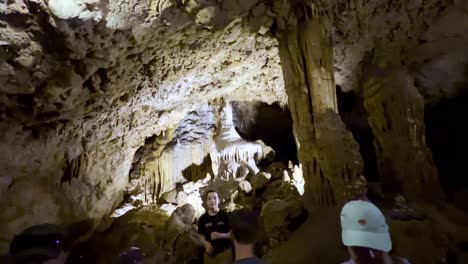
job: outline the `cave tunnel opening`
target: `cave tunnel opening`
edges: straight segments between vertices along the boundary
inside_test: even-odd
[[[337,97],[339,113],[343,121],[352,133],[354,138],[359,145],[361,155],[364,161],[364,176],[368,181],[373,182],[379,181],[380,178],[378,169],[375,149],[374,144],[374,136],[371,128],[368,122],[368,116],[363,104],[363,98],[353,91],[343,92],[340,86],[337,86]]]
[[[267,145],[271,147],[275,150],[275,161],[287,164],[291,160],[294,164],[298,164],[297,150],[293,132],[293,121],[289,109],[276,103],[270,105],[262,102],[256,101],[251,102],[243,101],[232,102],[233,112],[233,119],[236,130],[243,138],[253,141],[257,140],[261,140]]]
[[[466,171],[465,163],[466,151],[468,148],[468,127],[464,121],[468,115],[468,91],[464,91],[455,98],[447,99],[425,106],[426,143],[432,152],[434,161],[437,167],[441,184],[449,200],[463,206],[467,209],[466,200],[468,197],[468,178],[464,172]]]

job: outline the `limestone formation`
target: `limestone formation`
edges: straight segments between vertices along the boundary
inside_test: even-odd
[[[257,167],[256,162],[263,158],[262,145],[242,139],[236,131],[233,123],[232,108],[229,103],[225,103],[221,111],[220,121],[218,134],[215,139],[215,149],[213,150],[212,157],[214,166],[217,170],[226,171],[224,168],[228,168],[236,177],[237,168],[233,168],[236,164],[232,163],[245,164],[254,175],[260,170]]]
[[[255,175],[250,179],[250,183],[251,183],[253,189],[255,190],[263,188],[267,186],[271,178],[271,174],[265,172],[261,172]]]
[[[204,212],[202,196],[209,187],[219,189],[226,211],[246,207],[261,211],[264,204],[279,204],[289,215],[289,200],[297,209],[301,201],[311,214],[308,220],[316,229],[305,228],[276,240],[301,251],[288,263],[311,263],[297,260],[309,254],[319,254],[311,261],[337,263],[343,254],[333,233],[326,236],[336,244],[313,240],[310,251],[304,252],[302,238],[321,237],[317,229],[329,230],[329,223],[335,223],[337,212],[322,211],[374,187],[382,200],[401,194],[409,201],[403,208],[412,217],[392,220],[404,236],[397,248],[419,264],[455,254],[462,261],[463,242],[468,240],[462,223],[466,223],[462,213],[445,204],[435,164],[425,137],[424,109],[465,93],[467,85],[468,7],[466,0],[398,0],[392,1],[350,0],[296,0],[112,0],[8,0],[0,3],[0,220],[0,255],[7,251],[12,237],[28,226],[46,222],[66,225],[89,222],[91,227],[82,233],[84,241],[95,231],[87,250],[102,249],[94,263],[112,262],[104,254],[115,256],[137,245],[151,261],[161,263],[182,263],[189,260],[196,243],[195,229],[190,227],[166,240],[166,224],[171,214],[192,206],[195,219]],[[291,111],[298,157],[285,157],[300,164],[265,168],[282,153],[276,147],[275,159],[261,143],[244,139],[235,131],[229,107],[219,108],[226,101],[274,104]],[[363,96],[376,149],[380,175],[366,175],[360,149],[351,124],[341,121],[337,90]],[[259,172],[272,174],[270,180],[253,185],[248,181]],[[414,206],[422,198],[437,199],[438,208]],[[411,240],[411,230],[427,235],[423,244]],[[383,181],[363,186],[361,176]],[[456,203],[463,205],[464,193],[462,189],[455,197]],[[321,216],[331,214],[323,226],[318,225]],[[322,255],[331,251],[337,252],[330,257]],[[224,115],[220,124],[217,116],[220,112]],[[424,233],[428,228],[435,233]]]
[[[391,58],[383,56],[376,59],[380,64],[369,66],[366,76],[363,82],[364,104],[369,116],[369,122],[375,136],[374,142],[384,189],[389,192],[400,193],[409,198],[414,199],[426,198],[433,199],[440,199],[442,195],[435,165],[432,159],[432,155],[425,142],[424,112],[424,100],[414,85],[414,81],[404,68],[394,63],[395,55]]]
[[[303,208],[302,202],[299,200],[282,200],[274,199],[266,202],[262,209],[261,215],[265,231],[268,235],[269,242],[269,246],[274,247],[278,245],[279,243],[288,239],[290,235],[290,231],[287,226],[290,225],[293,220],[301,215]]]
[[[327,16],[314,11],[313,7],[300,4],[291,8],[297,11],[289,17],[295,22],[285,26],[285,31],[280,36],[280,54],[287,93],[292,116],[294,121],[294,129],[296,137],[299,159],[302,165],[306,185],[305,189],[310,198],[309,204],[324,207],[333,206],[353,196],[346,187],[362,174],[363,164],[359,151],[359,147],[337,113],[336,91],[333,73],[333,51],[331,37],[331,22]]]

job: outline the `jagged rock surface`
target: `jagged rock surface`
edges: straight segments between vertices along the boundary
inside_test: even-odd
[[[288,17],[288,1],[216,1],[128,0],[108,1],[86,0],[49,1],[39,0],[15,0],[0,4],[0,148],[3,154],[0,164],[2,183],[0,222],[5,223],[0,229],[0,252],[5,251],[12,236],[25,227],[42,222],[63,223],[92,219],[97,221],[112,211],[122,199],[134,155],[147,138],[156,135],[169,141],[164,134],[175,129],[186,114],[199,108],[203,103],[224,97],[234,100],[256,100],[286,104],[286,97],[278,54],[278,43],[271,33],[284,26]],[[454,96],[466,77],[463,70],[466,60],[466,1],[431,0],[427,1],[341,1],[330,1],[336,12],[333,31],[335,78],[343,90],[360,89],[356,83],[364,54],[378,46],[385,50],[387,46],[397,46],[414,70],[416,85],[426,100],[436,101],[441,97]]]

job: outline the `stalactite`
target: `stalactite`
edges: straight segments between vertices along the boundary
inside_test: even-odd
[[[157,198],[160,198],[156,196],[156,184],[157,186],[156,178],[156,174],[154,171],[152,174],[152,202],[155,203]]]

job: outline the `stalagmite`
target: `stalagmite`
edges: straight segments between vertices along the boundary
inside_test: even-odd
[[[215,139],[215,148],[211,155],[213,162],[213,168],[222,169],[225,167],[223,163],[233,161],[241,165],[243,164],[248,166],[251,171],[255,174],[259,171],[255,161],[263,157],[262,149],[262,145],[242,139],[235,129],[233,122],[231,105],[226,102],[222,109],[220,120],[220,126],[218,135]],[[215,173],[221,173],[221,171],[216,171]]]
[[[395,56],[392,56],[391,62],[383,61],[388,59],[376,55],[375,64],[367,65],[363,85],[364,105],[368,114],[368,119],[375,138],[374,143],[377,155],[379,171],[382,178],[384,190],[402,194],[406,197],[415,199],[426,198],[441,198],[441,191],[436,168],[433,161],[431,152],[426,145],[425,138],[424,111],[424,100],[414,85],[414,81],[405,68],[393,61]]]
[[[337,113],[337,103],[335,85],[333,73],[333,52],[331,38],[331,25],[327,18],[312,11],[310,7],[298,5],[295,11],[296,17],[291,13],[287,25],[280,34],[280,55],[289,105],[294,122],[294,130],[297,142],[299,158],[303,169],[306,193],[310,199],[306,204],[324,207],[332,206],[353,196],[349,187],[363,172],[363,162],[359,152],[359,147]]]

